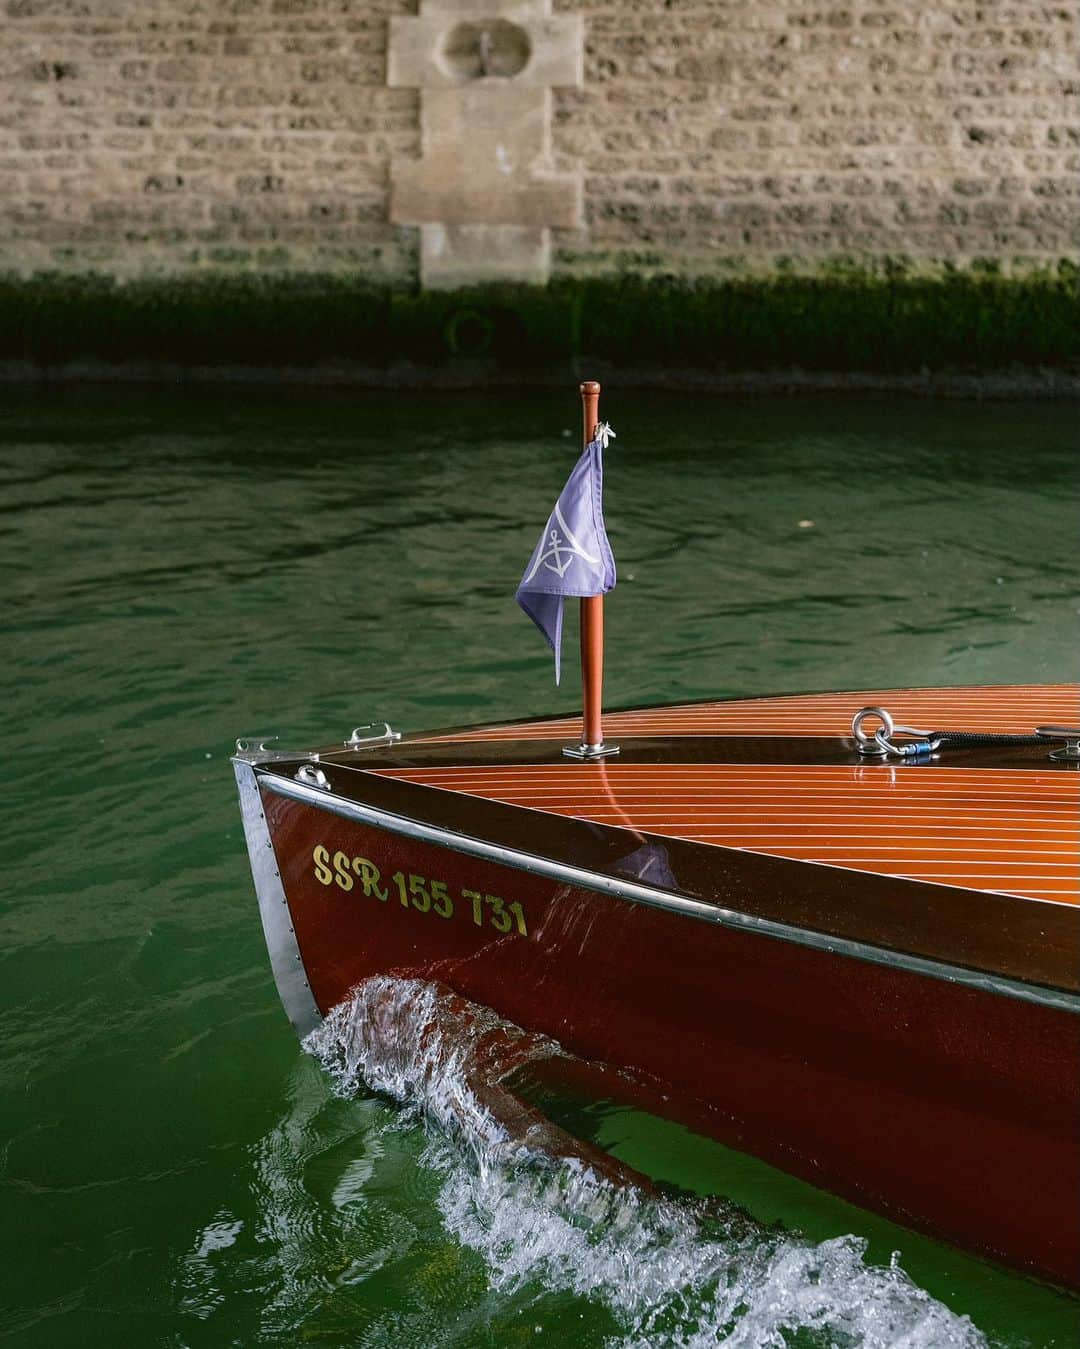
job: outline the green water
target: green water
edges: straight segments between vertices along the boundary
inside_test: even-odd
[[[291,742],[332,739],[374,716],[408,729],[573,708],[574,680],[554,690],[548,654],[511,594],[572,457],[577,435],[576,396],[154,395],[113,390],[99,394],[6,395],[0,406],[0,553],[5,727],[0,1052],[0,1336],[19,1346],[464,1345],[623,1343],[628,1330],[602,1295],[502,1273],[489,1255],[451,1236],[440,1205],[448,1164],[421,1117],[369,1094],[339,1099],[319,1064],[301,1053],[276,999],[255,908],[227,756],[237,733],[277,730]],[[1075,409],[1056,406],[682,399],[614,393],[602,409],[619,433],[608,461],[608,522],[621,580],[607,607],[609,703],[836,687],[1068,679],[1076,676],[1078,469]],[[620,1108],[554,1102],[550,1109],[636,1167],[687,1192],[724,1194],[819,1241],[855,1232],[885,1264],[895,1246],[914,1283],[1003,1345],[1078,1344],[1077,1301],[905,1233],[666,1123]],[[792,1333],[791,1344],[840,1343],[811,1329]]]

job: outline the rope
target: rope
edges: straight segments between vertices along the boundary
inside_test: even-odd
[[[863,756],[913,758],[930,755],[942,749],[960,749],[984,746],[1030,746],[1044,743],[1047,735],[970,732],[942,730],[926,731],[897,723],[886,709],[872,706],[863,708],[854,715],[851,727],[858,751]],[[893,738],[896,732],[914,738],[897,744]],[[1038,728],[1045,733],[1063,728]],[[1080,757],[1070,752],[1068,758]]]
[[[1044,739],[1036,735],[968,732],[937,730],[929,733],[927,739],[939,741],[942,748],[956,748],[986,746],[1012,746],[1045,744]]]

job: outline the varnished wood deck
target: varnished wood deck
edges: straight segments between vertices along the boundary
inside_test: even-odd
[[[1080,902],[1080,775],[1073,772],[880,765],[631,764],[611,761],[604,763],[442,767],[378,770],[386,776],[533,810],[660,835],[824,865],[1062,903]]]
[[[908,689],[877,689],[704,702],[608,713],[604,720],[606,737],[721,736],[848,737],[852,715],[863,705],[883,705],[897,721],[927,730],[947,729],[989,733],[1029,733],[1038,724],[1080,725],[1080,684],[1064,684]],[[517,739],[572,739],[580,729],[580,718],[571,717],[471,728],[421,739],[428,742]]]

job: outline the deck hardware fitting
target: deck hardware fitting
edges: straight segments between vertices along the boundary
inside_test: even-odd
[[[381,745],[391,744],[401,739],[401,733],[393,730],[387,721],[366,723],[354,728],[349,739],[344,742],[346,748],[357,750],[371,748]],[[363,734],[378,727],[382,727],[374,734]]]
[[[318,787],[324,790],[329,790],[329,782],[321,769],[315,767],[311,764],[303,764],[295,773],[295,780],[310,786]]]
[[[589,744],[581,743],[576,746],[565,746],[562,751],[563,755],[568,758],[584,761],[592,761],[616,755],[620,752],[620,746],[603,743],[597,744]]]
[[[852,719],[851,730],[856,742],[857,751],[861,756],[882,758],[892,756],[907,758],[924,757],[929,755],[940,746],[940,740],[931,737],[933,733],[897,723],[886,709],[875,706],[868,706],[859,710]],[[892,738],[897,733],[918,737],[914,742],[897,745]],[[881,723],[871,736],[864,728],[864,723],[872,719]]]
[[[1080,762],[1080,728],[1055,725],[1038,726],[1034,732],[1040,739],[1064,741],[1062,747],[1051,751],[1048,756],[1050,760],[1062,762]]]
[[[235,743],[235,757],[249,764],[256,765],[286,760],[304,759],[317,761],[319,757],[317,753],[307,750],[288,749],[281,746],[277,734],[256,735],[239,737]]]

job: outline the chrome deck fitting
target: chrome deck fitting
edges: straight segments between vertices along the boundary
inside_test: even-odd
[[[1080,762],[1080,728],[1054,725],[1036,727],[1035,734],[1042,739],[1050,741],[1059,740],[1064,742],[1061,748],[1051,751],[1048,756],[1050,760],[1062,762]]]
[[[585,761],[596,760],[616,755],[621,751],[619,746],[602,742],[598,744],[590,744],[582,743],[576,746],[565,746],[562,751],[563,755],[568,758]]]
[[[401,733],[393,730],[387,721],[366,723],[354,728],[349,739],[344,742],[346,748],[358,750],[391,744],[401,739]],[[373,731],[375,734],[364,734]]]

